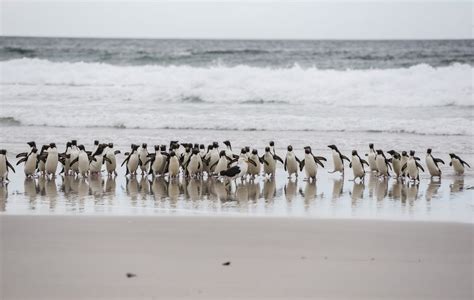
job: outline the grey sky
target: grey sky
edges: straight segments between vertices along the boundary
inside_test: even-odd
[[[78,1],[69,0],[60,2],[42,1],[1,1],[1,35],[36,36],[124,37],[169,38],[188,38],[309,39],[415,39],[472,38],[473,8],[472,2],[389,1],[369,2],[349,1],[345,2],[325,1],[302,2],[284,1],[275,2],[265,1],[256,3],[247,1],[239,2],[170,2],[154,1],[140,2],[134,1],[122,2],[104,1],[100,2]]]

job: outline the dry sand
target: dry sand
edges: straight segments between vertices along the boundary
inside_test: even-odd
[[[1,299],[83,299],[87,298],[168,299],[251,299],[273,298],[352,299],[473,299],[473,224],[454,223],[297,219],[291,218],[195,217],[118,217],[1,216]],[[137,276],[129,278],[125,274],[129,272]],[[223,266],[228,260],[231,265]]]

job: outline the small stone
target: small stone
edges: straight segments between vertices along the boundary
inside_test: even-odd
[[[126,273],[127,278],[137,277],[136,276],[138,275],[131,273]]]
[[[229,261],[222,263],[223,266],[228,266],[232,263]]]

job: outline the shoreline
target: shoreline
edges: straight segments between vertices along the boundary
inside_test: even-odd
[[[342,299],[350,298],[377,299],[472,299],[473,262],[472,224],[382,221],[376,220],[315,220],[288,218],[246,218],[172,217],[168,218],[146,217],[107,217],[81,216],[77,218],[42,216],[31,218],[27,216],[0,216],[3,278],[1,283],[4,299],[75,299],[92,298],[111,299],[115,298],[146,299],[216,299],[307,298]],[[137,275],[128,278],[127,273]]]

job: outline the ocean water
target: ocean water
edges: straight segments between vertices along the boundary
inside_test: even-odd
[[[282,156],[287,145],[292,144],[299,153],[308,144],[318,153],[329,155],[327,145],[335,143],[347,156],[353,148],[364,154],[370,141],[382,149],[415,150],[421,157],[429,146],[446,161],[449,152],[454,152],[474,165],[473,136],[474,40],[440,41],[248,41],[216,40],[139,40],[0,37],[0,147],[8,149],[10,159],[15,161],[14,155],[25,150],[25,141],[36,140],[38,144],[56,142],[62,150],[66,141],[74,138],[88,146],[96,138],[104,142],[113,141],[119,149],[126,150],[131,143],[163,144],[175,140],[203,143],[231,139],[236,150],[247,145],[262,150],[269,140],[275,140]],[[445,220],[467,220],[473,213],[472,190],[473,173],[469,168],[464,179],[451,177],[441,185],[440,205],[413,204],[431,210],[427,218],[425,210],[415,210],[411,218]],[[329,210],[319,209],[303,215],[346,217],[403,217],[403,205],[391,205],[381,214],[373,213],[363,200],[361,206],[351,207],[352,184],[347,173],[342,200],[329,202]],[[25,212],[29,183],[24,185],[21,174],[6,189],[5,213]],[[327,175],[327,168],[318,185],[318,190],[332,191],[332,177]],[[126,199],[126,184],[123,174],[118,180],[116,197]],[[56,203],[66,203],[71,199],[63,193],[59,177],[54,185],[60,188]],[[277,178],[276,189],[282,191],[287,183],[284,174]],[[119,206],[110,213],[132,212],[132,205]],[[425,174],[419,191],[428,191],[430,181]],[[462,180],[460,192],[453,194],[448,192]],[[276,200],[292,203],[280,191]],[[393,200],[388,193],[377,204]],[[263,196],[255,199],[252,205],[267,201]],[[297,192],[294,199],[305,200],[301,193]],[[47,196],[46,192],[38,195],[40,200]],[[446,176],[452,176],[451,170],[446,168]],[[366,189],[364,198],[371,197]],[[445,209],[448,202],[453,209]],[[154,203],[148,195],[148,204]]]

